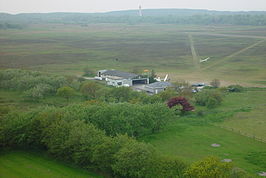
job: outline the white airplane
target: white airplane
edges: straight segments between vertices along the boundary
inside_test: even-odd
[[[201,60],[200,59],[200,63],[205,62],[207,62],[210,58],[209,56],[208,58]]]

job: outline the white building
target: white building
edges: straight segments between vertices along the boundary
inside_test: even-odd
[[[104,80],[106,80],[108,86],[109,85],[118,87],[120,86],[124,86],[128,87],[133,85],[142,84],[149,84],[149,79],[147,78],[142,78],[141,76],[131,73],[124,72],[115,70],[102,70],[98,71],[98,77],[100,77]]]

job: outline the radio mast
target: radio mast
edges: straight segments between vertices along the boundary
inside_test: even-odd
[[[142,17],[142,8],[140,4],[139,9],[139,16]]]

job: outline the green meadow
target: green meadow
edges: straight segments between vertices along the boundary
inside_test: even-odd
[[[40,178],[55,177],[73,178],[74,177],[78,178],[99,177],[94,174],[90,173],[87,171],[77,168],[71,166],[61,162],[55,160],[48,157],[47,155],[39,153],[23,151],[6,151],[4,152],[0,152],[0,177],[5,178],[21,178],[36,177]]]
[[[199,160],[210,155],[218,156],[221,159],[231,159],[235,166],[239,167],[247,171],[254,176],[259,172],[262,172],[265,168],[266,133],[265,128],[266,125],[265,110],[262,109],[265,108],[266,91],[264,89],[254,90],[250,89],[242,93],[233,93],[226,96],[222,105],[211,111],[203,110],[203,116],[187,116],[173,121],[159,133],[142,138],[143,141],[150,143],[156,147],[161,152],[167,155],[179,157],[185,161],[190,162]],[[219,144],[221,147],[212,147],[211,144]]]

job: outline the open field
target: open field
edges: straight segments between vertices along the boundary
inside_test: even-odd
[[[88,66],[96,70],[106,68],[120,69],[127,71],[131,71],[135,68],[146,69],[155,69],[159,75],[170,74],[171,80],[186,80],[192,82],[208,82],[215,78],[220,79],[224,85],[234,83],[238,83],[247,86],[258,86],[265,87],[266,75],[265,67],[266,49],[266,41],[265,27],[247,26],[221,26],[161,25],[143,24],[137,25],[115,24],[93,24],[83,27],[76,25],[65,25],[52,24],[48,25],[33,25],[21,30],[0,30],[0,68],[24,68],[52,73],[66,74],[81,75],[84,67]],[[210,57],[209,62],[198,64],[197,60],[206,58]],[[193,47],[191,52],[191,42],[193,42]],[[197,52],[197,57],[193,53]]]
[[[0,177],[5,178],[21,178],[36,177],[40,178],[55,177],[76,178],[100,177],[81,169],[72,167],[63,163],[53,160],[45,156],[36,153],[20,151],[11,151],[7,152],[0,152]]]
[[[253,154],[262,160],[266,159],[263,155],[266,149],[266,129],[265,110],[262,109],[265,108],[266,90],[253,91],[251,90],[241,93],[234,93],[227,95],[222,105],[216,109],[216,114],[211,114],[201,117],[191,117],[189,116],[172,122],[160,133],[145,137],[143,140],[152,144],[161,152],[167,155],[179,157],[186,161],[191,162],[198,160],[210,155],[215,155],[222,159],[232,159],[235,165],[246,170],[254,176],[258,172],[265,170],[265,165],[261,163],[257,165],[253,163],[248,159],[248,155]],[[210,145],[215,143],[220,144],[222,147],[215,148]],[[264,139],[265,142],[254,140],[253,135],[257,138]],[[244,134],[253,136],[250,138],[241,134]],[[220,126],[226,127],[224,129],[220,127]]]
[[[232,117],[227,118],[224,122],[217,124],[219,125],[230,129],[234,129],[236,131],[249,135],[257,137],[262,138],[266,141],[266,116],[265,118],[266,113],[265,109],[266,91],[264,90],[260,90],[256,91],[249,91],[242,93],[230,95],[221,106],[221,109],[226,109],[229,105],[233,111],[233,109],[239,109],[240,112],[237,113]],[[241,107],[242,109],[244,111],[241,111]]]

